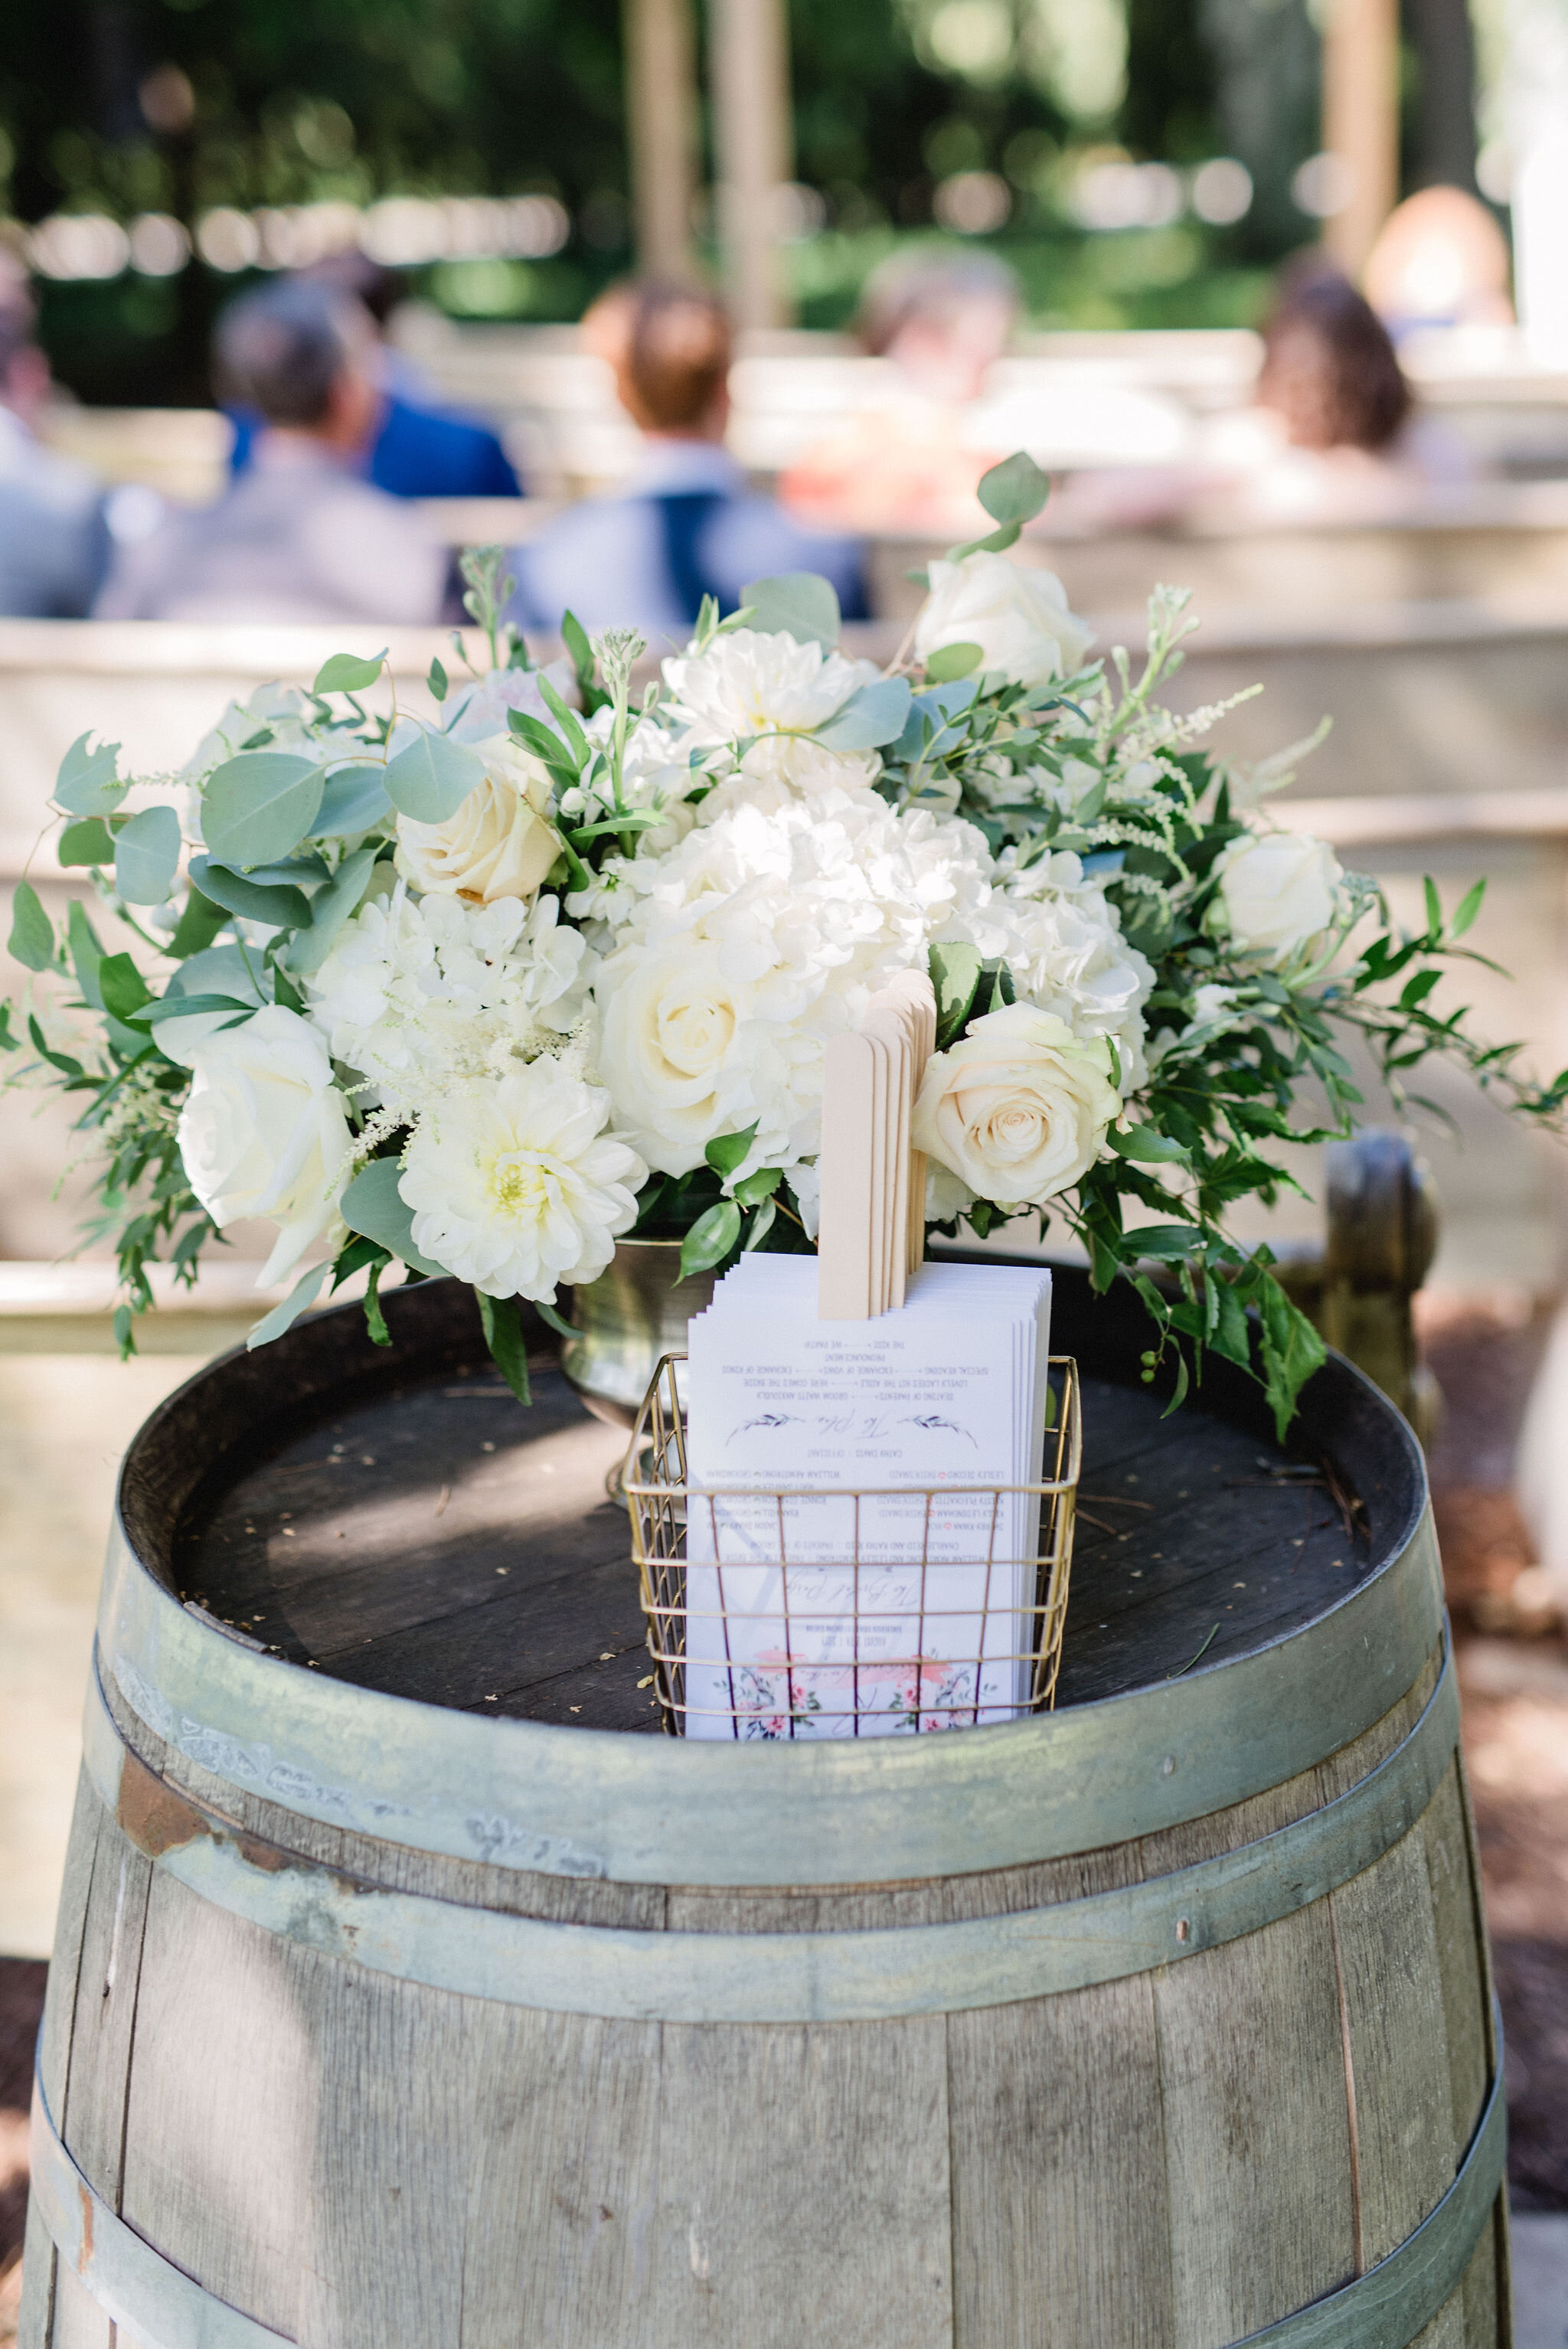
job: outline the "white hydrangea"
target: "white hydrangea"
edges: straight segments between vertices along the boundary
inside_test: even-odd
[[[1078,1039],[1110,1038],[1118,1047],[1123,1093],[1134,1092],[1147,1078],[1142,1011],[1155,980],[1151,966],[1121,935],[1119,915],[1096,882],[1086,877],[1078,855],[1060,851],[1034,864],[998,891],[994,909],[1007,929],[1004,952],[1020,997],[1065,1021]]]
[[[561,922],[558,900],[542,895],[531,906],[513,897],[474,908],[452,897],[413,898],[400,884],[388,899],[372,898],[346,926],[316,975],[306,982],[312,1014],[328,1038],[333,1056],[363,1074],[387,1101],[418,1111],[430,1096],[458,1081],[499,1071],[557,1045],[582,1019],[595,959],[581,934]]]
[[[987,955],[1001,951],[1012,918],[994,905],[986,843],[970,825],[918,810],[896,814],[872,793],[834,792],[770,810],[736,804],[696,828],[663,860],[623,864],[610,908],[619,926],[594,983],[603,1022],[597,1067],[614,1101],[617,1123],[656,1170],[681,1174],[698,1164],[709,1138],[758,1123],[758,1133],[743,1167],[796,1164],[818,1149],[822,1054],[829,1038],[857,1024],[873,993],[901,969],[923,967],[934,939],[969,939]]]
[[[685,730],[689,744],[703,750],[711,773],[738,773],[772,805],[787,795],[868,787],[882,770],[876,752],[835,752],[811,738],[861,688],[881,675],[872,662],[851,659],[813,641],[801,643],[787,634],[742,628],[715,636],[704,651],[665,660],[663,667],[673,725]],[[737,761],[733,746],[748,744]]]

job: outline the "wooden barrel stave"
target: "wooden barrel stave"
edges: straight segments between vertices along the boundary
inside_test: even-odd
[[[1015,1920],[1194,1867],[1314,1816],[1402,1749],[1438,1678],[1430,1529],[1377,1451],[1376,1422],[1353,1389],[1332,1400],[1336,1451],[1365,1475],[1385,1565],[1338,1616],[1345,1637],[1314,1647],[1326,1721],[1360,1651],[1393,1681],[1336,1753],[1202,1816],[1166,1784],[1150,1781],[1151,1831],[1080,1850],[1020,1806],[972,1867],[911,1868],[918,1812],[903,1811],[876,1881],[846,1880],[838,1826],[861,1802],[850,1768],[886,1772],[892,1754],[746,1754],[810,1787],[827,1881],[810,1882],[795,1855],[775,1885],[736,1884],[721,1852],[707,1883],[690,1835],[661,1880],[642,1842],[632,1876],[573,1876],[402,1843],[269,1800],[158,1736],[105,1664],[102,1699],[127,1749],[109,1812],[88,1781],[79,1795],[39,2061],[42,2100],[108,2213],[174,2263],[169,2287],[203,2294],[202,2349],[290,2339],[321,2349],[416,2339],[458,2349],[666,2349],[824,2338],[919,2349],[1228,2349],[1398,2252],[1452,2186],[1497,2073],[1474,1856],[1460,1759],[1449,1757],[1421,1813],[1360,1872],[1251,1932],[1092,1986],[944,2013],[891,2012],[857,2023],[652,2021],[464,1996],[331,1955],[218,1906],[171,1872],[203,1813],[231,1825],[263,1877],[312,1873],[552,1926],[727,1941],[747,1937],[897,1935],[978,1920]],[[143,1607],[148,1671],[179,1658],[184,1702],[211,1659],[318,1695],[368,1696],[251,1658],[178,1610],[129,1551],[113,1567],[102,1630],[106,1643]],[[984,1763],[980,1816],[1011,1770],[1044,1795],[1055,1754],[1114,1758],[1119,1702],[913,1754],[934,1785],[965,1752]],[[1506,2220],[1501,2204],[1420,2341],[1448,2349],[1506,2345]],[[109,2318],[60,2256],[30,2269],[23,2349],[110,2349]],[[199,1394],[145,1466],[135,1505],[142,1556],[156,1558],[191,1497]],[[340,1327],[307,1332],[305,1390],[386,1373]],[[658,1743],[547,1734],[572,1764],[609,1743],[664,1773],[708,1760]],[[368,1698],[387,1742],[463,1718]],[[219,1449],[256,1405],[251,1364],[213,1409]],[[1202,1675],[1210,1706],[1268,1664],[1266,1655]],[[1413,2332],[1342,2330],[1342,2337],[1404,2349]]]
[[[395,2336],[418,2311],[418,2339],[614,2344],[785,2339],[779,2317],[865,2341],[1222,2346],[1314,2300],[1398,2247],[1443,2195],[1474,2128],[1490,2071],[1471,1857],[1457,1755],[1419,1821],[1369,1869],[1305,1910],[1153,1973],[1005,2006],[853,2025],[662,2025],[482,2004],[343,1964],[222,1912],[160,1869],[85,1785],[76,1825],[41,2075],[68,2147],[105,2200],[215,2294],[289,2338],[353,2348]],[[547,1906],[561,1921],[605,1921],[605,1892],[634,1893],[641,1925],[675,1932],[843,1932],[1040,1907],[1182,1867],[1256,1838],[1347,1791],[1408,1735],[1437,1679],[1436,1655],[1404,1698],[1353,1746],[1264,1795],[1130,1844],[970,1879],[848,1889],[622,1888],[489,1868],[358,1839],[353,1857],[453,1899]],[[119,1699],[114,1709],[159,1787],[235,1813],[258,1843],[345,1868],[349,1839],[218,1781],[135,1723]],[[1426,2339],[1466,2347],[1498,2339],[1490,2236]],[[63,1971],[80,1907],[79,1980],[67,2014]],[[127,1814],[155,1846],[159,1815],[139,1790]],[[1347,2065],[1354,2081],[1357,2161],[1352,2182]]]

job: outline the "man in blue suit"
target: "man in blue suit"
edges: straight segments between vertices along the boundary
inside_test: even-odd
[[[642,460],[619,493],[581,501],[560,514],[511,561],[520,583],[511,613],[528,630],[554,634],[568,608],[591,631],[612,626],[636,626],[656,651],[687,641],[705,595],[713,595],[725,615],[738,608],[745,582],[789,571],[812,570],[831,579],[846,620],[868,616],[860,543],[802,525],[786,514],[774,499],[752,489],[742,468],[722,445],[728,410],[729,329],[724,312],[713,296],[689,287],[648,285],[604,299],[617,305],[609,351],[622,403],[645,435]]]

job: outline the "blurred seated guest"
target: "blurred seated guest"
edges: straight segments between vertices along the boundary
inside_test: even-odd
[[[583,323],[587,338],[614,367],[618,398],[644,436],[641,461],[622,491],[570,506],[511,559],[520,583],[511,613],[527,629],[555,631],[569,608],[588,629],[634,624],[655,646],[686,641],[705,595],[713,595],[726,615],[738,608],[741,588],[752,579],[803,569],[820,573],[833,582],[846,619],[866,616],[861,554],[854,542],[812,530],[788,517],[772,499],[750,489],[744,471],[722,445],[728,413],[729,327],[722,306],[712,296],[689,287],[649,285],[612,293]]]
[[[1078,530],[1148,528],[1183,520],[1240,529],[1332,521],[1388,521],[1429,501],[1432,492],[1466,483],[1473,471],[1462,444],[1436,420],[1413,416],[1411,397],[1388,334],[1365,298],[1338,273],[1315,259],[1285,274],[1267,327],[1254,406],[1213,420],[1192,462],[1181,467],[1076,474],[1047,511],[1056,524]]]
[[[990,370],[1007,347],[1018,314],[1016,282],[1006,264],[988,253],[917,253],[893,255],[872,274],[862,296],[856,331],[866,352],[887,362],[883,380],[865,401],[789,467],[779,481],[780,496],[794,512],[821,523],[871,533],[903,530],[937,535],[971,535],[975,523],[975,489],[982,474],[1016,443],[998,441],[980,403]]]
[[[1398,205],[1383,224],[1363,274],[1363,290],[1397,344],[1412,332],[1433,327],[1511,326],[1514,316],[1509,295],[1511,266],[1508,243],[1495,217],[1477,197],[1455,186],[1429,186]]]
[[[366,445],[362,470],[373,485],[403,498],[518,498],[522,491],[500,440],[489,427],[437,401],[416,368],[385,340],[385,326],[403,291],[396,274],[355,251],[326,256],[300,274],[303,282],[321,286],[362,307],[373,328],[366,347],[366,367],[379,393],[379,415]],[[228,411],[236,431],[230,469],[238,476],[249,464],[260,418],[255,410],[237,402]]]
[[[151,535],[122,549],[95,608],[98,617],[200,621],[434,623],[440,618],[448,558],[395,499],[363,480],[361,468],[381,405],[370,371],[369,333],[357,309],[323,287],[294,281],[275,284],[242,297],[222,313],[214,339],[214,371],[220,397],[245,405],[263,419],[248,469],[211,509],[171,514]]]
[[[0,249],[0,616],[77,618],[88,612],[108,564],[110,548],[101,486],[86,469],[45,448],[35,436],[34,424],[50,397],[49,362],[33,338],[35,310],[26,275]]]

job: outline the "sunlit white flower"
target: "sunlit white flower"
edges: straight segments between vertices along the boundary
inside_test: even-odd
[[[955,562],[938,559],[929,564],[930,592],[916,624],[914,651],[923,664],[946,647],[967,643],[980,647],[980,671],[999,674],[1011,683],[1033,688],[1079,668],[1093,640],[1093,630],[1070,612],[1063,583],[1051,572],[1018,566],[1002,554],[980,552]]]
[[[272,1003],[238,1026],[195,1040],[186,1055],[194,1077],[177,1127],[180,1151],[191,1187],[220,1228],[247,1217],[269,1218],[280,1226],[278,1240],[259,1277],[258,1287],[286,1278],[314,1240],[336,1249],[346,1234],[336,1203],[348,1173],[351,1138],[346,1102],[336,1087],[324,1039],[307,1019]]]
[[[816,641],[801,643],[786,634],[739,629],[716,636],[703,652],[665,660],[664,678],[673,698],[671,722],[686,730],[690,744],[708,751],[713,771],[726,772],[736,766],[735,745],[747,745],[737,760],[740,774],[776,793],[864,787],[874,781],[882,762],[875,752],[834,752],[811,738],[859,690],[880,676],[874,664],[826,650]]]
[[[1041,1206],[1073,1186],[1097,1160],[1122,1102],[1112,1078],[1109,1044],[1078,1040],[1066,1023],[1026,1003],[1014,1002],[973,1022],[966,1037],[930,1060],[911,1123],[914,1144],[980,1197],[1006,1206]]]
[[[449,896],[414,900],[400,884],[389,901],[371,899],[346,926],[306,988],[314,1016],[328,1036],[334,1055],[373,1082],[386,1099],[418,1108],[430,1091],[536,1055],[577,1025],[595,961],[581,933],[561,921],[559,902],[542,895],[530,907],[515,897],[472,908]]]
[[[1342,869],[1328,844],[1305,833],[1250,833],[1230,843],[1215,863],[1220,889],[1212,917],[1214,926],[1236,948],[1277,967],[1331,927],[1341,909]]]
[[[620,864],[616,944],[594,979],[603,1022],[597,1069],[614,1097],[617,1120],[652,1166],[668,1174],[690,1171],[713,1136],[758,1123],[746,1166],[791,1165],[815,1154],[820,1136],[822,1053],[830,1038],[857,1024],[874,991],[902,969],[924,968],[933,939],[966,939],[988,955],[1000,952],[1008,926],[994,909],[990,859],[983,837],[969,825],[918,810],[896,814],[873,794],[836,792],[767,811],[742,802],[699,826],[658,863]]]
[[[636,1219],[636,1192],[647,1171],[630,1147],[603,1131],[610,1111],[609,1095],[547,1059],[512,1069],[497,1082],[459,1086],[426,1112],[406,1154],[399,1193],[412,1211],[412,1237],[418,1250],[489,1296],[550,1299],[558,1283],[593,1280],[610,1264],[615,1239]]]
[[[1011,880],[999,897],[1009,927],[1004,953],[1020,996],[1065,1021],[1078,1038],[1110,1037],[1117,1044],[1124,1091],[1134,1091],[1144,1077],[1142,1010],[1155,981],[1151,966],[1121,935],[1119,915],[1097,883],[1085,877],[1079,858],[1068,851],[1041,859]]]
[[[424,894],[459,896],[472,905],[532,897],[561,854],[561,840],[549,819],[552,781],[543,762],[508,737],[496,736],[473,747],[485,766],[485,776],[452,815],[440,823],[424,823],[400,813],[397,823],[397,866],[399,873]]]

